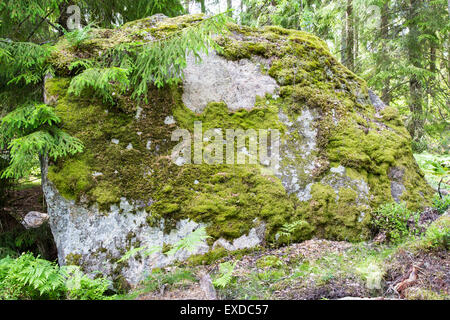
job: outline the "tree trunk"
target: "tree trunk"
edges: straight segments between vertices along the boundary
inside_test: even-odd
[[[411,113],[412,119],[408,129],[413,139],[418,140],[423,134],[423,111],[422,107],[423,99],[423,88],[416,74],[411,74],[409,82],[410,94],[409,108]],[[409,24],[408,45],[408,55],[410,64],[417,68],[421,67],[420,59],[421,57],[421,45],[418,40],[419,32],[417,25],[414,21],[416,17],[420,0],[410,0],[410,5],[408,13],[408,19],[411,23]]]
[[[447,77],[448,85],[450,85],[450,38],[447,38]],[[449,20],[450,18],[450,0],[448,0],[448,8]],[[450,110],[450,97],[448,97],[447,100],[447,106]]]
[[[385,0],[381,12],[380,35],[382,43],[381,51],[381,60],[379,63],[379,70],[385,70],[387,64],[388,67],[388,63],[389,57],[387,51],[387,42],[389,38],[389,0]],[[389,105],[391,100],[390,87],[390,81],[392,80],[388,76],[384,84],[382,91],[382,95],[381,99],[385,104]]]
[[[341,63],[345,65],[346,57],[346,28],[345,23],[342,27],[341,32],[341,45],[340,49],[341,57]]]
[[[201,0],[200,2],[201,6],[201,11],[202,13],[206,13],[206,9],[205,0]]]
[[[354,72],[356,73],[359,71],[358,64],[359,44],[359,20],[356,16],[354,19]]]
[[[430,104],[434,95],[434,91],[436,78],[436,71],[437,73],[436,64],[436,45],[434,42],[430,42],[430,60],[429,69],[431,74],[429,80],[428,79],[427,92],[427,111],[430,112]]]
[[[68,30],[67,23],[70,16],[67,11],[68,7],[72,4],[71,3],[64,1],[59,6],[59,12],[60,16],[58,18],[57,22],[64,30]],[[63,31],[60,31],[60,35],[62,35],[61,32]]]
[[[354,70],[354,54],[353,50],[354,46],[354,40],[353,17],[353,0],[347,0],[346,17],[346,57],[345,64],[348,69],[353,70]]]

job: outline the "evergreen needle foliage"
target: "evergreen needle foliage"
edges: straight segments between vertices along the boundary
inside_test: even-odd
[[[68,93],[77,96],[81,96],[91,90],[97,96],[103,99],[104,102],[112,104],[114,103],[114,95],[121,94],[125,92],[130,83],[128,76],[131,70],[115,67],[110,68],[88,68],[79,75],[73,78],[69,88]]]
[[[182,78],[183,74],[183,70],[186,66],[186,57],[193,54],[199,61],[201,58],[201,53],[207,54],[211,48],[218,51],[222,48],[213,41],[212,35],[226,33],[226,23],[229,19],[226,14],[219,14],[193,25],[171,35],[166,38],[144,44],[140,49],[135,60],[133,73],[131,79],[131,83],[134,89],[132,97],[137,99],[142,98],[146,99],[146,95],[151,83],[159,88],[167,84],[171,84],[178,83]]]
[[[0,83],[4,82],[8,84],[35,84],[40,82],[45,74],[51,72],[47,67],[46,62],[51,53],[50,47],[46,46],[41,46],[28,42],[14,42],[0,38]]]
[[[29,104],[18,108],[1,119],[0,126],[0,149],[9,148],[11,160],[10,165],[2,174],[2,178],[19,178],[27,175],[37,162],[38,155],[42,156],[47,155],[55,159],[70,154],[74,154],[83,150],[83,144],[77,139],[72,137],[55,126],[60,120],[56,115],[51,107],[44,104]]]

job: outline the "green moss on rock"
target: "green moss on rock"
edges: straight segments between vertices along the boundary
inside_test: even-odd
[[[304,32],[273,27],[258,29],[233,25],[227,26],[234,34],[217,37],[216,42],[225,48],[219,53],[229,60],[250,59],[262,62],[262,70],[274,78],[280,86],[279,96],[258,97],[254,109],[230,111],[224,102],[211,102],[201,114],[197,114],[185,107],[182,101],[183,87],[174,85],[160,89],[150,88],[147,103],[141,103],[138,108],[126,94],[117,98],[117,106],[110,106],[90,96],[78,98],[69,95],[67,91],[72,75],[68,65],[80,57],[97,62],[122,43],[138,46],[149,39],[161,38],[202,20],[201,14],[168,19],[158,23],[148,18],[128,23],[113,32],[99,29],[93,31],[87,47],[82,46],[76,50],[64,40],[57,44],[51,60],[59,77],[46,81],[46,91],[63,123],[63,129],[84,142],[86,152],[51,164],[48,176],[65,198],[97,203],[104,212],[123,197],[133,200],[147,210],[147,223],[156,227],[164,218],[166,233],[174,228],[178,220],[188,219],[207,224],[207,230],[212,239],[224,238],[231,240],[246,234],[260,222],[266,222],[266,240],[276,243],[276,234],[283,225],[301,220],[308,224],[294,236],[298,241],[314,235],[327,238],[353,240],[367,238],[370,215],[368,205],[373,208],[384,202],[392,201],[389,171],[393,166],[405,169],[402,183],[406,190],[401,197],[413,209],[426,203],[431,192],[413,159],[409,136],[395,109],[387,107],[378,114],[370,103],[367,86],[364,81],[341,65],[329,52],[324,41]],[[288,134],[286,127],[279,119],[280,110],[293,122],[306,108],[318,115],[312,124],[317,131],[317,149],[311,153],[319,165],[315,171],[299,179],[314,178],[310,199],[300,202],[295,194],[288,194],[278,178],[264,174],[259,165],[187,165],[180,167],[171,162],[170,153],[175,144],[171,139],[173,129],[183,128],[193,132],[194,121],[202,121],[203,131],[214,128],[253,129],[278,129],[282,134],[282,140],[290,145],[303,142],[300,134]],[[329,174],[329,168],[344,166],[349,180],[365,182],[371,188],[366,203],[358,197],[358,190],[348,186],[334,187],[320,181]],[[295,166],[302,166],[310,160],[298,155]],[[165,118],[172,115],[177,123],[166,125]]]

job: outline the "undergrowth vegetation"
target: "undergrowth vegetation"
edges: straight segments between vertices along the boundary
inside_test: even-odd
[[[415,231],[409,226],[409,222],[414,226],[416,225],[420,216],[420,213],[408,210],[405,203],[392,203],[388,203],[383,205],[373,213],[372,225],[377,229],[377,231],[385,233],[388,239],[393,242],[399,242]]]
[[[76,266],[59,267],[56,263],[45,260],[38,257],[34,257],[31,253],[26,253],[16,258],[6,257],[0,260],[0,300],[23,299],[74,299],[89,300],[112,299],[112,296],[108,297],[105,295],[111,282],[101,277],[92,279],[87,276]]]

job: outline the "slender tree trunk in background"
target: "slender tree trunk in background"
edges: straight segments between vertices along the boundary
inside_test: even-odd
[[[423,134],[423,111],[422,107],[423,99],[423,89],[419,80],[416,74],[412,74],[409,81],[410,95],[409,107],[412,117],[412,121],[408,129],[413,139],[419,139]],[[408,19],[411,23],[409,24],[408,45],[409,63],[415,67],[420,68],[421,50],[421,45],[418,40],[418,38],[420,33],[414,20],[417,14],[417,9],[421,0],[410,0],[408,15]]]
[[[353,0],[347,0],[346,15],[346,58],[345,63],[346,67],[353,71],[354,69],[354,54],[353,50],[354,46],[354,40],[353,17]]]
[[[186,13],[189,14],[189,0],[184,0],[184,5]]]
[[[449,86],[450,84],[450,38],[447,38],[447,78],[448,76],[447,82]],[[450,110],[450,96],[448,96],[447,99],[447,106]],[[449,20],[450,18],[450,0],[448,0],[448,8]]]
[[[341,30],[341,45],[340,49],[341,57],[341,63],[345,65],[346,57],[346,26],[344,23]]]
[[[378,67],[379,70],[385,70],[389,58],[387,50],[387,42],[389,38],[389,0],[385,0],[381,12],[380,35],[382,42],[382,47],[381,60]],[[382,95],[381,99],[385,104],[389,105],[391,100],[390,87],[390,82],[391,80],[389,76],[385,81],[382,91]]]
[[[68,30],[67,23],[70,16],[67,12],[68,7],[72,4],[69,3],[64,1],[59,5],[59,9],[60,15],[57,21],[57,23],[61,26],[66,30]]]
[[[359,19],[356,17],[355,16],[354,23],[354,71],[356,74],[359,70],[358,66],[359,52]]]
[[[433,41],[430,44],[430,59],[429,70],[431,74],[430,75],[427,86],[427,113],[431,111],[431,104],[433,99],[435,86],[437,68],[436,70],[436,45]]]
[[[227,0],[227,10],[233,9],[232,8],[232,0]],[[229,16],[232,16],[232,14],[230,11]]]
[[[206,13],[206,8],[205,1],[207,0],[202,0],[200,1],[201,7],[201,11],[202,13]]]

